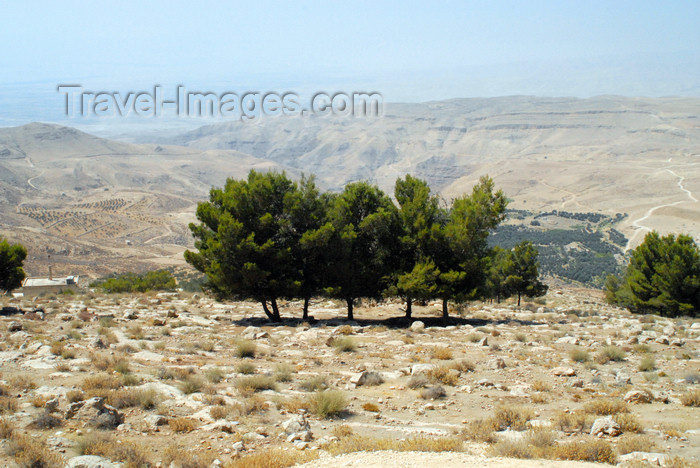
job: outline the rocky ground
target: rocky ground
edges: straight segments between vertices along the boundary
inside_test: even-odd
[[[437,304],[415,307],[413,323],[402,320],[401,303],[366,304],[356,309],[356,322],[344,322],[342,304],[322,299],[312,303],[313,321],[294,319],[275,326],[264,321],[258,303],[218,303],[206,296],[181,293],[103,296],[94,294],[5,300],[0,323],[0,429],[2,466],[28,466],[38,458],[50,466],[112,466],[284,466],[302,462],[314,467],[353,466],[585,466],[582,461],[620,463],[629,466],[694,466],[700,459],[700,322],[636,315],[605,305],[598,291],[554,289],[544,298],[518,309],[512,304],[471,304],[447,324],[441,321]],[[299,317],[300,303],[283,304],[282,316]],[[535,458],[524,463],[503,457]]]

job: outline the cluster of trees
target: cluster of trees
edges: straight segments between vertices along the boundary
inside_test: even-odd
[[[164,270],[155,270],[143,274],[131,273],[126,273],[92,282],[90,286],[101,290],[107,293],[121,293],[144,292],[159,290],[174,290],[177,286],[176,282],[170,271]]]
[[[683,315],[697,317],[700,313],[700,249],[691,236],[670,234],[665,237],[654,231],[647,234],[643,242],[631,252],[628,266],[622,278],[610,274],[606,281],[606,297],[609,302],[623,306],[635,313],[653,313],[669,317],[675,317]]]
[[[397,180],[394,194],[396,203],[378,188],[365,182],[349,183],[340,194],[320,193],[312,177],[293,182],[282,173],[250,171],[247,180],[228,179],[224,187],[211,189],[210,200],[199,204],[197,210],[198,224],[190,224],[197,251],[185,251],[185,260],[207,276],[206,287],[221,298],[252,298],[260,302],[267,317],[275,322],[281,320],[277,299],[295,297],[304,299],[303,316],[308,317],[309,299],[320,294],[346,301],[348,319],[353,319],[353,304],[357,298],[379,298],[386,295],[402,297],[406,302],[406,315],[410,318],[414,300],[441,299],[443,317],[448,317],[448,301],[463,301],[480,297],[504,297],[512,294],[541,295],[546,289],[537,279],[537,254],[532,244],[525,243],[511,253],[500,252],[496,258],[488,244],[489,233],[504,219],[507,200],[489,177],[482,177],[469,193],[456,198],[448,208],[424,181],[410,176]]]
[[[25,273],[22,266],[27,254],[26,248],[19,244],[11,244],[4,239],[0,238],[0,293],[4,294],[21,286],[25,277]]]

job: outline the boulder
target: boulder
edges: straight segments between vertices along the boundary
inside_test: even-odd
[[[297,415],[290,418],[283,422],[281,426],[286,434],[293,434],[310,430],[310,426],[306,419],[303,415]]]
[[[68,408],[65,415],[66,419],[75,418],[84,421],[87,426],[99,429],[113,429],[120,425],[123,421],[123,416],[113,407],[105,404],[104,399],[99,397],[94,397],[84,401],[72,403]]]
[[[414,364],[411,368],[411,375],[415,375],[417,374],[431,371],[435,366],[431,364]]]
[[[603,418],[599,418],[595,420],[592,426],[590,434],[598,437],[602,437],[606,435],[613,437],[620,435],[622,432],[618,423],[613,420],[612,416],[608,416]]]
[[[8,331],[11,332],[15,332],[22,331],[23,327],[23,323],[16,321],[12,322],[8,325]]]
[[[633,390],[626,393],[624,397],[624,400],[629,403],[636,404],[652,403],[654,399],[653,395],[647,390]]]
[[[425,326],[424,322],[420,321],[414,321],[411,325],[410,327],[411,331],[415,332],[419,332],[424,331],[425,327]]]

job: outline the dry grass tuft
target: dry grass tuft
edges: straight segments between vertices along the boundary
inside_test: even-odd
[[[240,358],[254,358],[256,354],[257,348],[256,344],[254,342],[247,340],[241,340],[237,343],[235,351],[235,355]]]
[[[691,407],[700,407],[700,390],[694,390],[684,393],[680,398],[681,402],[684,406]]]
[[[439,366],[431,369],[426,372],[426,377],[433,383],[438,384],[442,384],[450,386],[456,386],[459,382],[459,373],[453,369],[447,366]]]
[[[327,390],[323,391],[320,391],[309,397],[309,406],[312,412],[319,417],[324,418],[330,418],[341,415],[344,412],[347,405],[347,398],[343,392],[336,390]]]
[[[637,435],[622,435],[617,441],[616,447],[618,453],[622,455],[637,451],[647,452],[655,445],[653,440],[645,436]]]
[[[596,355],[596,361],[600,364],[605,364],[612,361],[617,362],[622,361],[626,358],[626,354],[621,348],[614,346],[606,346],[599,351]]]
[[[619,413],[629,413],[629,406],[623,401],[618,399],[600,398],[588,402],[584,405],[583,410],[585,413],[599,415],[615,415]]]
[[[264,449],[262,450],[257,450],[253,453],[235,459],[226,465],[226,468],[284,468],[306,463],[319,458],[318,451],[287,451],[279,449]]]
[[[620,429],[625,433],[644,433],[644,428],[642,424],[639,420],[634,414],[626,413],[617,413],[613,419],[620,425]]]
[[[405,451],[432,452],[460,452],[464,450],[463,441],[457,437],[432,438],[424,437],[419,437],[402,440],[374,438],[356,435],[341,438],[338,442],[332,443],[324,447],[325,450],[334,455],[364,451],[378,451],[382,450]]]
[[[235,386],[242,395],[251,395],[256,392],[264,390],[276,390],[276,382],[271,376],[263,375],[251,375],[253,376],[242,377],[238,378],[235,383]]]
[[[180,433],[191,432],[196,429],[197,425],[193,419],[185,417],[180,417],[176,418],[172,418],[168,420],[168,424],[170,428],[173,432]]]
[[[494,424],[500,430],[504,430],[509,427],[513,430],[520,431],[527,429],[527,422],[535,417],[534,412],[529,408],[504,405],[496,408],[493,418]]]
[[[587,438],[582,440],[562,443],[554,446],[551,452],[552,458],[564,460],[569,460],[586,461],[600,463],[615,464],[617,461],[617,456],[613,447],[608,441],[601,439],[589,439]]]
[[[442,346],[436,346],[431,349],[431,356],[433,359],[444,360],[448,360],[452,359],[453,355],[452,350],[446,347]]]
[[[331,347],[335,348],[336,352],[351,352],[356,350],[357,345],[354,339],[348,336],[342,336],[333,339],[331,343]]]

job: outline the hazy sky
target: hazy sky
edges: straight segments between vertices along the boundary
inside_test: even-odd
[[[157,84],[179,83],[238,91],[260,88],[264,91],[290,89],[359,88],[382,92],[388,101],[418,101],[456,97],[522,94],[588,96],[598,94],[656,95],[700,95],[700,2],[696,1],[444,1],[428,2],[388,1],[344,2],[322,1],[271,2],[177,1],[7,1],[0,8],[0,116],[6,117],[27,95],[52,95],[58,83],[78,83],[94,88],[125,90]]]

